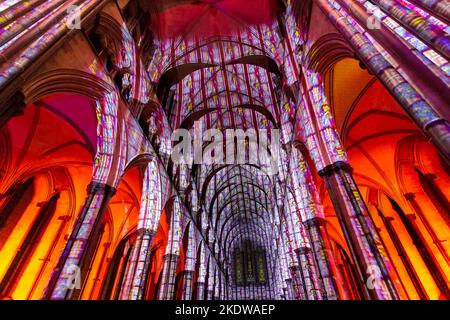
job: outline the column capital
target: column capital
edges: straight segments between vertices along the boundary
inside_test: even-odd
[[[319,176],[324,177],[324,176],[328,176],[335,172],[342,171],[340,170],[345,171],[351,173],[352,173],[353,169],[347,162],[342,161],[338,161],[325,167],[319,171],[318,172]]]
[[[117,189],[107,184],[102,183],[93,181],[93,182],[90,183],[87,188],[87,192],[90,194],[94,194],[101,193],[105,195],[112,196],[110,197],[114,196],[117,191]]]
[[[283,143],[281,147],[288,153],[290,153],[291,150],[293,146],[292,142],[288,142],[284,144]]]
[[[313,217],[303,222],[303,225],[309,228],[311,227],[320,226],[324,226],[328,223],[327,222],[325,218],[317,217]]]
[[[298,140],[294,140],[292,144],[292,145],[300,151],[302,155],[305,155],[309,151],[304,142],[302,142]]]
[[[406,217],[411,221],[415,221],[416,219],[416,215],[413,213],[409,213],[411,214],[406,214]]]
[[[424,129],[427,130],[432,127],[444,124],[448,125],[448,121],[446,119],[442,118],[436,118],[425,124],[424,125]]]
[[[147,235],[152,237],[153,236],[154,236],[156,232],[147,228],[141,228],[136,231],[138,237]]]
[[[197,298],[197,300],[203,300],[204,298],[204,292],[205,282],[201,281],[196,281],[194,285],[195,290],[195,294]]]
[[[166,254],[163,257],[165,261],[174,259],[178,259],[179,257],[179,255],[170,253]]]
[[[295,250],[294,251],[298,254],[306,254],[310,252],[311,252],[311,248],[309,247],[304,247],[306,246],[302,247],[301,247]]]
[[[297,271],[301,270],[300,266],[295,264],[291,265],[288,267],[291,271]]]
[[[404,197],[409,201],[411,201],[415,199],[415,194],[413,193],[408,193],[404,194]]]
[[[182,275],[192,275],[196,272],[193,270],[184,270],[179,273]]]
[[[16,91],[0,108],[0,127],[6,124],[11,117],[22,115],[26,106],[24,94],[20,91]]]

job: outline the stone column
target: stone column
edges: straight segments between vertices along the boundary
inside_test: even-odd
[[[181,300],[192,300],[193,287],[193,283],[194,271],[186,270],[182,272],[182,280],[181,284],[182,288]]]
[[[368,27],[368,22],[372,17],[360,1],[338,0],[331,0],[339,3],[343,7],[339,12],[349,20],[353,20],[360,25],[352,25],[358,31],[373,45],[376,41],[391,57],[382,56],[391,63],[395,59],[395,69],[417,92],[441,117],[448,120],[450,117],[450,111],[445,107],[448,103],[448,95],[450,95],[450,90],[443,67],[439,68],[429,61],[428,66],[424,61],[426,58],[420,50],[410,48],[411,42],[405,43],[386,25],[384,19],[375,27]],[[368,39],[369,34],[374,39]],[[363,61],[367,57],[361,57]],[[420,73],[420,77],[416,76]]]
[[[15,43],[27,46],[23,51],[19,50],[13,50],[9,47],[10,52],[15,53],[11,60],[2,55],[6,52],[2,52],[0,59],[8,62],[0,65],[0,74],[5,76],[0,76],[0,91],[4,89],[6,85],[20,74],[23,70],[27,68],[40,56],[60,39],[64,35],[68,32],[69,23],[72,17],[64,13],[60,18],[47,26],[48,28],[42,25],[38,28],[33,28],[24,34],[25,39]],[[83,19],[89,14],[101,9],[100,0],[90,0],[80,2],[80,9],[81,19]],[[70,4],[72,1],[65,1]],[[55,12],[52,16],[56,16]],[[48,26],[52,24],[52,28]],[[19,63],[21,67],[17,67]]]
[[[181,300],[192,300],[193,292],[193,284],[195,272],[197,244],[195,230],[193,225],[191,221],[188,227],[188,240],[187,249],[185,255],[185,265],[184,270],[182,274],[182,289]]]
[[[162,275],[158,296],[158,300],[172,300],[175,296],[176,277],[177,265],[179,259],[182,242],[183,231],[184,229],[185,215],[182,210],[179,197],[177,195],[174,200],[171,217],[170,227],[164,260]]]
[[[294,289],[294,283],[293,279],[289,278],[285,280],[286,284],[286,286],[283,290],[285,291],[285,296],[287,300],[296,300],[296,293]]]
[[[220,300],[220,295],[222,283],[221,274],[218,268],[216,268],[215,278],[214,291],[213,296],[213,300]]]
[[[414,193],[406,193],[404,196],[409,203],[410,203],[416,214],[422,222],[423,225],[430,236],[434,244],[447,262],[450,264],[450,260],[449,253],[442,244],[442,242],[439,238],[430,224],[422,209],[417,201],[416,201]]]
[[[38,204],[41,208],[35,220],[31,226],[24,239],[22,240],[21,245],[16,252],[13,259],[10,263],[9,266],[4,275],[2,281],[0,281],[0,299],[6,298],[10,298],[16,287],[29,261],[34,253],[44,234],[55,212],[58,200],[60,197],[60,192],[56,192],[48,201]]]
[[[334,300],[339,299],[339,294],[336,283],[336,268],[334,259],[332,254],[327,247],[329,244],[328,234],[326,230],[326,220],[324,216],[323,209],[318,191],[312,176],[308,165],[304,157],[307,151],[306,147],[302,144],[297,144],[291,153],[293,157],[292,161],[298,163],[295,172],[298,176],[298,181],[295,181],[301,191],[301,196],[296,197],[301,204],[300,212],[302,216],[302,223],[304,228],[308,235],[311,246],[312,252],[316,262],[323,287],[323,299],[330,300]]]
[[[306,297],[309,300],[322,300],[322,291],[318,283],[317,274],[315,273],[315,269],[314,262],[312,258],[312,252],[310,247],[303,246],[299,248],[295,251],[299,264],[299,271],[302,272],[303,279]]]
[[[20,34],[27,28],[38,21],[49,20],[47,15],[56,8],[65,2],[64,0],[48,1],[34,0],[29,2],[26,4],[20,4],[17,6],[13,6],[3,12],[0,16],[0,26],[2,27],[8,23],[11,23],[10,27],[3,29],[4,31],[0,36],[0,46],[2,46]],[[34,25],[33,29],[39,30],[41,32],[36,32],[38,36],[42,32],[43,28],[38,28]],[[54,22],[54,16],[52,16],[52,17]]]
[[[151,247],[153,239],[158,227],[164,201],[163,188],[160,181],[159,168],[156,158],[150,161],[145,170],[142,191],[140,208],[139,212],[137,238],[131,254],[127,263],[127,269],[120,295],[120,300],[139,300],[144,298],[146,283],[149,271],[151,258]]]
[[[305,292],[305,288],[303,280],[302,272],[301,268],[298,264],[296,265],[294,264],[289,267],[291,273],[292,281],[292,285],[295,293],[294,295],[294,299],[297,300],[307,300],[307,296]]]
[[[407,231],[418,251],[429,271],[432,277],[442,294],[445,299],[450,299],[450,287],[444,271],[442,269],[439,263],[434,255],[431,251],[426,241],[420,231],[415,221],[415,215],[411,214],[406,214],[401,208],[393,199],[389,198],[391,204],[393,209],[397,212]]]
[[[220,285],[221,283],[220,290],[220,295],[219,300],[228,300],[228,286],[226,276],[224,272],[222,271],[220,271],[220,281],[221,279]]]
[[[88,186],[88,195],[76,221],[72,232],[60,257],[56,267],[51,276],[43,297],[45,299],[59,300],[68,299],[77,299],[81,290],[76,284],[81,283],[85,280],[88,274],[87,272],[94,257],[95,249],[102,226],[101,222],[105,211],[111,198],[115,193],[116,189],[108,185],[94,182]]]
[[[161,278],[161,282],[160,287],[158,293],[158,300],[173,300],[175,297],[176,271],[179,258],[178,254],[167,253],[164,257],[163,268]]]
[[[389,275],[385,260],[386,254],[375,228],[368,217],[369,213],[360,193],[353,179],[351,167],[347,163],[339,162],[328,166],[320,171],[319,175],[324,179],[326,187],[330,196],[345,237],[363,283],[366,284],[366,291],[371,299],[397,299],[398,297],[396,290]],[[380,274],[381,278],[377,279],[375,286],[368,286],[373,272]]]
[[[450,56],[450,43],[449,36],[442,30],[432,24],[426,19],[414,11],[406,7],[397,1],[391,0],[372,0],[373,3],[378,6],[389,15],[396,20],[400,22],[408,29],[412,31],[416,35],[429,44],[433,48],[447,58]]]
[[[142,228],[137,231],[137,236],[135,244],[127,262],[127,270],[122,288],[121,287],[120,300],[140,300],[144,298],[146,282],[148,275],[150,265],[149,264],[151,260],[151,247],[155,233],[156,231]]]
[[[310,236],[310,238],[313,254],[317,262],[320,273],[320,275],[324,288],[324,300],[335,300],[339,299],[339,293],[337,289],[336,278],[335,272],[336,268],[334,259],[331,253],[325,244],[328,239],[328,234],[326,230],[326,219],[316,217],[307,220],[303,223]]]
[[[365,290],[368,298],[384,300],[389,299],[399,299],[398,294],[388,271],[393,269],[389,266],[386,254],[376,230],[371,221],[367,207],[352,176],[352,170],[349,164],[347,155],[341,144],[327,100],[323,90],[323,85],[320,75],[304,69],[301,81],[304,94],[303,103],[303,124],[305,128],[304,141],[318,170],[318,174],[322,177],[331,199],[338,219],[359,273],[360,278],[365,285]]]
[[[205,284],[206,283],[197,281],[196,284],[196,300],[204,300],[205,298]]]
[[[415,269],[409,258],[405,249],[397,233],[392,224],[393,218],[385,216],[377,206],[377,211],[384,224],[387,231],[395,247],[402,262],[419,296],[420,300],[429,300],[428,296],[422,284],[420,279],[417,274]]]
[[[40,5],[44,2],[47,2],[44,0],[29,0],[31,1],[17,3],[16,5],[10,6],[6,9],[0,14],[0,27],[3,27],[18,18],[24,15],[30,11],[34,9]]]
[[[309,299],[314,300],[314,298],[310,295],[314,289],[314,284],[312,283],[311,270],[312,266],[308,265],[302,265],[297,253],[301,244],[305,242],[301,237],[299,230],[294,230],[295,227],[300,228],[300,224],[298,220],[292,221],[292,216],[289,220],[289,215],[293,215],[296,219],[296,214],[291,212],[291,210],[286,210],[287,220],[282,223],[285,227],[283,238],[286,243],[287,248],[285,253],[287,261],[286,260],[288,274],[286,278],[291,279],[291,285],[293,288],[293,294],[289,296],[289,299],[305,300]]]
[[[208,260],[206,254],[205,243],[201,243],[200,254],[200,258],[198,262],[197,263],[196,269],[197,273],[197,278],[195,284],[195,300],[204,300],[205,286],[206,276],[207,270],[207,262]]]
[[[337,3],[333,0],[316,0],[319,7],[342,34],[346,40],[350,43],[361,58],[396,99],[405,111],[416,123],[426,136],[430,137],[432,141],[447,162],[450,163],[450,126],[447,120],[441,117],[420,94],[408,82],[383,56],[376,48],[373,44],[360,30],[353,26],[343,12],[342,7],[338,10]]]
[[[205,299],[208,300],[212,300],[213,296],[214,285],[215,269],[213,258],[214,257],[210,256],[208,271],[207,276],[206,295]]]
[[[422,173],[419,169],[415,168],[422,188],[434,205],[438,211],[449,228],[450,228],[450,202],[448,201],[446,196],[435,182],[436,175],[428,173],[426,174]]]
[[[9,188],[5,193],[0,195],[0,252],[13,231],[23,213],[23,210],[18,210],[17,206],[20,204],[24,208],[28,207],[31,203],[35,188],[35,183],[34,185],[35,178],[32,177],[23,182],[16,183]]]
[[[415,4],[416,6],[420,7],[424,10],[436,16],[446,22],[450,21],[450,9],[448,5],[448,2],[444,1],[436,0],[410,0],[410,2]]]

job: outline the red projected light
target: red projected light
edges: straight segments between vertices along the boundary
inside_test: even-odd
[[[237,0],[209,0],[193,1],[171,6],[164,1],[159,0],[156,5],[157,14],[152,18],[151,27],[161,39],[172,38],[178,36],[191,37],[195,36],[202,37],[209,37],[222,35],[231,35],[242,29],[246,28],[250,25],[265,24],[272,22],[275,16],[277,6],[275,0],[249,0],[245,1]]]

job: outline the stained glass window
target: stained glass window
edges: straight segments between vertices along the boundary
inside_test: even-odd
[[[240,286],[256,284],[264,285],[267,281],[267,268],[266,251],[262,247],[254,245],[253,241],[247,240],[242,243],[242,248],[235,249],[234,253],[235,275],[235,283]]]

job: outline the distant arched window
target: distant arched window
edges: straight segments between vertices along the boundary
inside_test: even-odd
[[[254,284],[266,284],[267,280],[267,273],[266,254],[265,250],[258,246],[255,246],[250,240],[246,240],[241,248],[237,248],[234,253],[235,273],[235,279],[236,285],[240,285],[242,286]]]

